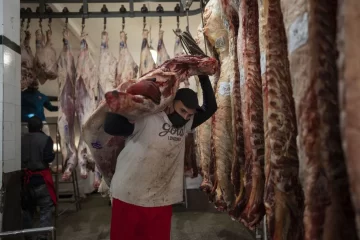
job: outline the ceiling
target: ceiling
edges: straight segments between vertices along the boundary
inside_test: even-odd
[[[127,44],[135,60],[139,65],[142,36],[143,17],[139,18],[126,18],[125,30],[128,37]],[[95,60],[97,63],[99,60],[101,33],[103,30],[103,19],[86,19],[84,32],[85,30],[88,34],[87,40]],[[118,57],[119,43],[119,32],[121,31],[122,19],[108,18],[106,28],[109,34],[109,45],[115,56]],[[176,17],[163,17],[162,22],[162,29],[165,31],[164,36],[164,42],[170,56],[172,58],[175,41],[175,36],[172,30],[176,28]],[[81,30],[81,19],[69,19],[69,27],[72,32],[70,40],[75,58],[77,58],[80,45],[79,37]],[[57,53],[59,53],[62,47],[62,30],[64,26],[64,19],[52,19],[52,26],[53,34],[52,43]],[[147,28],[151,28],[151,38],[152,46],[156,49],[158,39],[159,21],[158,17],[154,18],[147,18]],[[40,87],[40,91],[47,95],[54,96],[58,96],[58,86],[57,81],[49,81]],[[66,6],[71,11],[79,11],[81,4],[49,4],[54,11],[61,11]],[[190,31],[194,37],[201,20],[200,15],[189,17],[190,27]],[[33,19],[30,26],[33,38],[31,47],[35,55],[35,32],[38,27],[38,20]],[[106,5],[109,11],[118,11],[122,3],[110,3]],[[165,11],[173,11],[176,3],[161,3]],[[102,8],[103,4],[97,4],[89,3],[89,11],[98,11]],[[155,2],[147,3],[149,11],[155,11],[159,3]],[[180,28],[184,30],[186,26],[186,17],[180,17]],[[30,7],[35,12],[37,4],[21,4],[21,7]],[[134,3],[134,10],[140,11],[143,3]],[[195,9],[199,8],[199,2],[194,2],[190,9]],[[43,28],[47,29],[45,20],[43,20]],[[125,6],[129,11],[129,6]]]

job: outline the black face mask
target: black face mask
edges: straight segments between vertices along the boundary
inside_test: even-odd
[[[182,127],[190,120],[186,120],[174,110],[174,112],[170,114],[168,114],[168,117],[169,119],[173,125],[173,127],[178,128]]]

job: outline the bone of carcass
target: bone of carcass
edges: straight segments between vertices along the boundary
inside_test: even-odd
[[[46,31],[46,42],[42,29],[38,29],[36,32],[36,52],[34,62],[34,67],[36,76],[41,84],[44,84],[48,80],[55,80],[58,76],[58,71],[56,53],[55,49],[53,48],[51,39],[52,33],[50,29]]]
[[[59,79],[58,77],[59,89],[59,108],[58,125],[58,129],[60,136],[61,150],[63,162],[64,166],[71,166],[71,168],[77,165],[77,160],[75,142],[75,76],[76,72],[74,58],[72,54],[70,45],[69,40],[69,34],[68,30],[64,30],[63,35],[63,43],[64,45],[58,61],[58,71]]]

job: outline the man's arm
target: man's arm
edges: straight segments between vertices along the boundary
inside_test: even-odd
[[[194,116],[193,123],[191,129],[195,129],[195,128],[203,123],[207,120],[215,113],[217,109],[217,105],[214,93],[208,76],[199,76],[199,79],[203,93],[203,103],[202,107],[203,111],[198,111]]]
[[[44,95],[45,100],[44,103],[44,107],[48,110],[52,112],[58,111],[58,106],[53,106],[49,100],[47,96]]]
[[[50,136],[49,138],[48,136],[48,139],[45,146],[43,153],[43,161],[46,163],[51,163],[55,158],[55,154],[53,148],[53,141]]]
[[[104,131],[110,135],[117,136],[125,136],[125,137],[129,136],[133,133],[135,128],[134,124],[130,123],[127,118],[124,117],[118,114],[108,112],[105,119],[104,126]]]

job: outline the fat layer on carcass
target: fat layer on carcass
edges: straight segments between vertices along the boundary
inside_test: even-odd
[[[80,172],[81,177],[86,178],[87,176],[87,165],[94,162],[88,146],[84,140],[84,136],[83,127],[86,122],[89,118],[95,109],[97,105],[95,99],[95,90],[98,83],[97,68],[95,63],[88,48],[88,45],[86,41],[86,36],[84,33],[81,37],[81,47],[80,52],[77,63],[76,72],[76,78],[75,91],[76,97],[75,101],[76,113],[78,120],[80,132],[80,136],[77,154],[79,162]]]
[[[138,71],[138,66],[135,62],[127,46],[127,36],[125,32],[121,30],[120,34],[119,55],[117,67],[116,72],[116,77],[115,88],[119,86],[122,83],[128,80],[135,79],[137,75]]]
[[[223,211],[231,208],[234,202],[235,197],[234,192],[234,188],[231,182],[231,172],[233,156],[232,122],[231,93],[230,81],[234,79],[235,75],[234,61],[229,54],[229,38],[228,40],[229,29],[227,29],[228,22],[220,8],[220,1],[216,0],[210,0],[205,9],[204,14],[204,33],[212,47],[214,47],[219,56],[220,64],[220,76],[216,88],[216,99],[218,108],[212,119],[212,139],[211,144],[212,156],[215,162],[215,182],[213,190],[215,194],[215,205],[219,211]]]
[[[169,54],[168,54],[165,46],[164,43],[163,39],[164,31],[160,29],[159,32],[159,37],[157,49],[157,60],[156,65],[159,66],[161,65],[166,61],[170,59]]]
[[[351,197],[355,212],[357,231],[357,236],[360,237],[360,176],[360,160],[359,162],[360,150],[358,144],[360,140],[360,111],[358,111],[360,102],[360,76],[359,72],[360,66],[360,50],[359,46],[360,32],[359,24],[360,18],[360,2],[356,0],[342,0],[338,2],[338,44],[339,56],[338,60],[339,78],[340,119],[340,123],[343,143],[342,145],[344,150],[350,186]]]
[[[46,42],[45,37],[41,28],[36,31],[36,51],[34,61],[34,68],[37,78],[42,85],[48,80],[55,80],[58,76],[56,52],[52,45],[52,41],[51,39],[52,35],[52,31],[50,29],[46,31]]]
[[[199,158],[199,163],[201,171],[202,178],[202,182],[200,186],[200,189],[208,194],[210,194],[213,187],[214,175],[214,169],[210,167],[213,163],[211,156],[211,148],[210,144],[211,138],[211,129],[212,117],[205,122],[196,128],[197,135],[196,140],[198,151]],[[201,23],[198,28],[197,35],[195,39],[196,42],[205,53],[205,44],[206,38],[204,40],[203,27]],[[214,89],[219,78],[219,71],[214,75],[209,77],[213,89]],[[203,102],[203,91],[199,83],[197,91],[199,103],[201,106]],[[214,56],[212,49],[207,48],[209,56]]]
[[[263,88],[264,123],[265,141],[265,183],[264,202],[266,210],[267,220],[267,234],[269,239],[291,239],[298,240],[303,239],[303,226],[302,222],[303,212],[303,193],[298,179],[299,165],[296,144],[296,122],[294,104],[292,92],[287,51],[286,37],[280,5],[280,0],[265,0],[263,3],[263,14],[265,25],[263,31],[259,36],[264,36],[266,64]]]
[[[104,94],[109,91],[116,88],[116,75],[117,61],[115,57],[113,56],[112,52],[109,48],[109,43],[108,45],[109,37],[107,31],[103,31],[101,35],[101,43],[100,54],[99,71],[98,98],[99,102],[100,101],[104,98]]]
[[[62,51],[58,60],[58,70],[59,96],[59,101],[58,132],[59,130],[62,157],[64,166],[69,166],[71,170],[77,165],[77,159],[75,143],[75,83],[76,73],[74,57],[73,57],[69,40],[69,33],[66,28],[63,32],[63,47]]]
[[[241,104],[241,110],[243,126],[243,139],[245,158],[244,164],[240,164],[245,175],[243,176],[245,193],[244,198],[239,200],[246,206],[241,212],[240,219],[244,225],[252,229],[261,221],[265,211],[263,203],[264,183],[264,130],[262,92],[262,86],[260,64],[259,33],[259,24],[258,5],[257,1],[249,0],[241,1],[239,10],[240,22],[238,40],[238,51],[240,78]]]
[[[191,76],[198,75],[211,75],[215,73],[218,68],[217,60],[213,58],[201,56],[191,56],[186,55],[182,56],[176,57],[167,61],[162,65],[139,78],[137,83],[130,85],[135,82],[121,84],[116,91],[109,92],[105,94],[106,101],[112,111],[122,115],[131,121],[157,112],[163,111],[174,98],[176,92],[179,87],[179,83]],[[142,95],[138,95],[139,92],[146,92],[147,89],[143,89],[148,85],[143,81],[155,81],[157,87],[156,91],[160,91],[161,95],[160,101],[154,101],[148,98],[154,94]]]
[[[116,159],[124,146],[125,140],[123,137],[108,135],[110,134],[105,133],[103,126],[105,119],[106,113],[109,109],[105,101],[101,101],[98,107],[90,117],[83,127],[83,135],[85,141],[90,148],[91,153],[95,161],[97,168],[101,174],[104,181],[110,187],[110,182],[114,173],[116,164]],[[138,67],[134,61],[130,51],[128,50],[126,42],[127,38],[125,32],[121,30],[120,34],[119,57],[116,72],[116,87],[120,87],[121,83],[125,85],[129,81],[136,78]],[[99,187],[98,191],[102,193],[107,190],[103,190]]]
[[[167,61],[161,66],[140,78],[138,83],[135,81],[126,80],[122,85],[118,86],[117,91],[106,93],[107,103],[103,102],[96,110],[88,120],[84,126],[84,140],[91,146],[91,150],[99,170],[108,186],[109,186],[113,175],[115,171],[116,159],[123,147],[125,142],[123,137],[112,137],[104,132],[103,128],[106,112],[111,111],[116,112],[128,118],[130,121],[164,110],[173,99],[180,82],[192,75],[204,74],[207,75],[212,75],[218,68],[216,60],[212,58],[199,56],[181,56]],[[159,87],[162,97],[158,105],[143,96],[136,95],[136,91],[131,91],[132,93],[125,92],[132,88],[136,90],[142,87],[142,81],[147,81],[152,78],[156,78],[156,82]]]
[[[22,30],[21,33],[21,84],[21,88],[22,90],[26,88],[31,85],[35,80],[36,82],[36,77],[34,69],[34,57],[30,46],[31,34],[28,30]]]
[[[156,65],[152,56],[150,50],[148,42],[148,37],[149,31],[146,29],[144,29],[142,35],[143,38],[141,48],[140,64],[139,77],[141,77],[148,72],[156,67]]]

